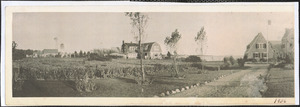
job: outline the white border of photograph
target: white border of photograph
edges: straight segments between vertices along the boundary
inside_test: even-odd
[[[12,73],[8,71],[12,71],[11,57],[11,50],[12,34],[12,12],[125,12],[129,11],[150,12],[294,12],[295,14],[295,51],[295,89],[295,98],[278,98],[287,100],[287,103],[282,105],[291,104],[299,104],[299,49],[299,27],[298,3],[221,3],[193,3],[195,4],[187,3],[164,3],[128,2],[128,1],[112,2],[78,1],[80,2],[68,1],[61,2],[53,1],[34,2],[30,1],[3,1],[1,4],[1,44],[1,105],[5,104],[10,105],[273,105],[276,98],[145,98],[123,97],[71,97],[47,97],[13,98],[11,88],[12,82],[4,80],[12,80]],[[279,103],[274,105],[280,105]]]

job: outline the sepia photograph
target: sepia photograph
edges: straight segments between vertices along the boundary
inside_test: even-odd
[[[188,12],[130,11],[112,12],[54,12],[11,12],[11,24],[11,79],[10,77],[12,98],[100,98],[153,98],[157,99],[164,98],[270,98],[284,98],[272,100],[272,104],[286,102],[285,98],[295,98],[295,71],[295,35],[295,12],[229,12]]]

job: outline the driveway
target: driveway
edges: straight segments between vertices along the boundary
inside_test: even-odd
[[[263,83],[264,81],[262,77],[267,74],[267,66],[265,65],[251,65],[250,69],[240,71],[235,73],[213,81],[204,85],[187,90],[174,94],[168,96],[171,97],[262,97],[260,91],[266,91],[267,89],[266,85]]]

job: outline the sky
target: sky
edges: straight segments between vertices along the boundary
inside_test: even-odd
[[[257,34],[261,32],[265,38],[271,41],[280,41],[285,32],[285,28],[293,28],[294,24],[294,14],[291,12],[242,12],[240,13],[234,12],[153,12],[148,13],[141,13],[149,17],[146,32],[145,42],[156,42],[160,44],[164,55],[167,53],[167,49],[164,43],[165,38],[177,29],[182,37],[178,43],[178,54],[194,55],[201,54],[195,51],[198,46],[194,40],[195,37],[202,27],[205,28],[207,39],[206,43],[207,47],[204,52],[205,55],[243,55],[247,46]],[[58,37],[58,44],[63,43],[65,47],[65,52],[84,51],[89,51],[94,49],[98,49],[116,47],[121,47],[123,39],[126,42],[135,42],[129,17],[125,16],[125,14],[120,12],[99,12],[91,13],[85,12],[81,13],[77,12],[63,12],[59,13],[51,12],[38,12],[32,13],[29,12],[25,13],[14,13],[13,18],[13,39],[18,45],[17,49],[32,49],[36,50],[51,49],[55,48],[55,43],[54,38]],[[271,25],[268,25],[268,20],[271,20]]]

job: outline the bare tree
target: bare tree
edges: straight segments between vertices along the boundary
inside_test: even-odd
[[[194,38],[196,43],[197,43],[198,46],[196,50],[198,53],[200,50],[200,55],[204,55],[204,49],[207,47],[206,42],[207,42],[206,31],[205,31],[203,26],[199,32],[198,32],[196,37]],[[204,70],[204,66],[202,62],[201,66],[202,64],[202,70]]]
[[[134,35],[134,37],[139,44],[139,48],[140,62],[141,69],[142,75],[142,82],[146,81],[145,80],[145,74],[143,64],[143,58],[144,58],[142,45],[141,44],[143,43],[143,39],[144,39],[146,35],[145,34],[145,30],[147,26],[148,19],[149,19],[147,15],[142,14],[139,12],[127,12],[126,11],[125,16],[128,16],[130,18],[132,27],[132,32]]]
[[[179,77],[178,72],[177,63],[176,58],[177,60],[177,44],[181,37],[181,33],[180,35],[177,29],[173,32],[172,31],[171,37],[167,36],[165,40],[164,41],[164,42],[167,46],[171,52],[172,53],[174,54],[173,58],[173,62],[175,70],[176,75],[175,76],[175,77]]]

